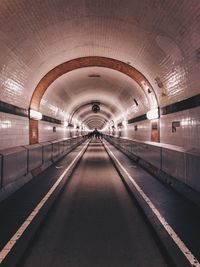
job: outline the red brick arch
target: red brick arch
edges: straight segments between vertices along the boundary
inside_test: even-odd
[[[48,72],[40,81],[36,87],[33,93],[30,103],[30,108],[38,111],[39,109],[41,100],[45,92],[52,83],[58,78],[64,74],[77,69],[87,67],[103,67],[111,69],[118,71],[127,75],[131,78],[138,83],[142,90],[149,88],[153,95],[156,102],[157,100],[156,95],[151,85],[148,81],[143,74],[133,67],[125,63],[115,59],[110,58],[93,56],[84,57],[71,60],[63,63],[57,66]],[[36,121],[30,120],[30,144],[38,143],[38,122]],[[146,85],[144,89],[144,84]]]

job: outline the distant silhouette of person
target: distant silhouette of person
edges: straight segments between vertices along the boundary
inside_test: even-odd
[[[101,133],[96,129],[98,128],[95,128],[94,133],[94,135],[96,139],[100,139],[100,137]]]
[[[94,135],[94,133],[93,132],[89,132],[88,134],[88,138],[92,139]]]
[[[92,138],[96,137],[94,138],[99,139],[101,138],[102,139],[103,138],[103,134],[97,130],[97,128],[95,128],[95,130],[93,132],[89,132],[88,134],[88,138],[92,139]]]

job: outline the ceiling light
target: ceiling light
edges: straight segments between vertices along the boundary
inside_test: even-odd
[[[146,116],[148,117],[146,118],[150,120],[159,118],[159,112],[158,108],[154,109],[153,109],[147,112]]]
[[[39,112],[31,109],[29,111],[29,118],[35,120],[41,120],[42,118],[42,113]]]

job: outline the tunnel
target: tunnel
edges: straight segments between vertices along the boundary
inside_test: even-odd
[[[48,266],[65,267],[176,267],[200,266],[200,118],[200,2],[195,0],[44,0],[0,0],[0,209],[0,266],[19,267]]]

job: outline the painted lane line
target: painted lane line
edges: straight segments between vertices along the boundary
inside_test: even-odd
[[[135,181],[132,177],[115,156],[108,146],[104,143],[104,144],[109,152],[123,171],[124,171],[134,186],[138,192],[142,197],[151,209],[156,216],[167,232],[171,237],[176,244],[187,259],[191,265],[191,266],[196,267],[200,267],[200,263],[199,262],[192,253],[189,249],[176,233],[173,229],[164,218],[157,209],[148,197]]]
[[[19,238],[21,237],[24,232],[28,227],[41,209],[48,200],[58,186],[61,182],[69,170],[80,156],[86,148],[89,142],[87,142],[85,146],[83,148],[70,164],[65,170],[48,192],[39,203],[36,207],[26,219],[24,222],[17,231],[7,243],[4,247],[0,252],[0,264],[1,264],[3,260],[4,260],[16,243]]]

